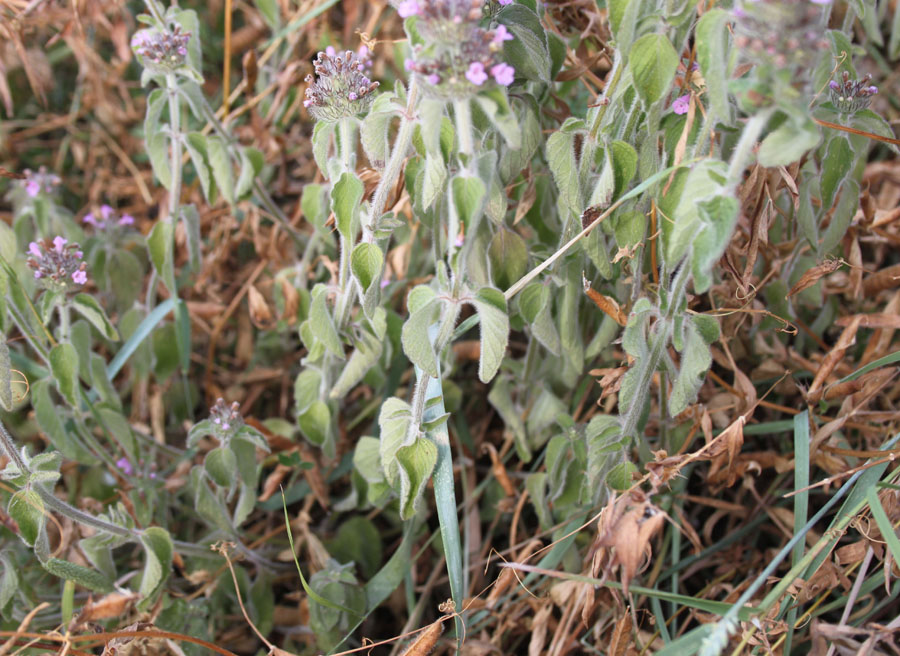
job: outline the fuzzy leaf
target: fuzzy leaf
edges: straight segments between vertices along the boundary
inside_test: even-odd
[[[645,106],[648,107],[662,98],[671,86],[678,64],[678,55],[674,48],[665,35],[653,33],[643,36],[634,43],[629,55],[629,62],[635,86]]]
[[[145,550],[145,564],[139,589],[141,596],[145,599],[153,598],[162,586],[170,571],[173,558],[174,547],[169,532],[160,527],[154,526],[144,530],[141,536],[141,541]]]
[[[412,445],[400,447],[396,453],[400,483],[400,511],[401,519],[407,520],[412,518],[421,501],[429,478],[437,462],[437,446],[429,439],[422,437],[416,439]]]
[[[487,383],[496,375],[502,361],[507,346],[510,327],[506,300],[502,292],[494,288],[482,287],[475,295],[473,302],[480,318],[481,344],[478,376],[482,382]]]
[[[353,173],[345,172],[335,184],[331,193],[332,210],[335,215],[335,224],[342,237],[348,240],[353,239],[357,226],[359,209],[364,191],[363,182]]]
[[[50,367],[58,389],[62,395],[72,407],[77,408],[79,404],[78,392],[79,388],[79,361],[75,347],[69,342],[60,342],[52,349],[49,357]]]
[[[113,341],[118,341],[119,337],[118,333],[108,318],[104,310],[91,295],[80,293],[71,299],[71,303],[73,308],[93,325],[106,339]]]

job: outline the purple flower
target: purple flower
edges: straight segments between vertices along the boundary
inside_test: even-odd
[[[426,75],[426,80],[430,85],[434,86],[440,83],[440,76],[433,73],[427,76]]]
[[[514,36],[508,31],[505,25],[501,24],[494,31],[494,36],[492,40],[492,43],[500,45],[505,41],[513,40]]]
[[[479,86],[483,84],[489,78],[485,71],[484,66],[481,62],[472,62],[469,67],[464,76],[474,85]]]
[[[334,57],[336,54],[335,47],[328,45],[325,50],[325,54],[329,56],[330,57]]]
[[[113,208],[107,204],[103,204],[100,209],[100,213],[104,221],[109,219],[114,212]]]
[[[878,93],[878,87],[876,86],[871,86],[869,87],[868,88],[868,92],[873,95]]]
[[[829,87],[833,90],[837,91],[840,87],[840,86],[838,82],[832,79],[829,83]]]
[[[690,103],[690,94],[686,94],[681,96],[674,101],[671,106],[674,112],[679,115],[682,115],[688,112],[689,107]]]
[[[406,59],[404,62],[404,69],[408,72],[410,72],[414,70],[415,66],[415,61],[412,59]]]
[[[130,476],[134,474],[134,469],[127,457],[122,457],[115,463],[118,468],[122,470],[123,473]]]
[[[513,0],[498,0],[499,4],[502,6],[506,6],[512,4]]]
[[[90,212],[83,217],[83,223],[91,225],[98,228],[98,224],[93,213]]]
[[[41,190],[41,184],[34,180],[30,180],[25,184],[26,193],[32,198],[36,197]]]
[[[390,283],[390,279],[383,279],[380,283],[380,287],[382,290],[386,288]]]
[[[78,270],[72,274],[72,278],[75,283],[82,285],[87,282],[87,276],[86,272],[82,270]]]
[[[43,254],[37,242],[32,241],[29,245],[29,253],[33,256],[37,258],[41,258]]]
[[[354,92],[350,92],[349,96],[348,94],[348,98],[350,101],[354,101],[358,99],[358,97],[356,93]]]
[[[121,216],[118,222],[119,226],[134,225],[135,221],[134,217],[129,214],[125,214]]]
[[[831,0],[809,0],[814,4],[822,5],[831,4]]]
[[[491,67],[491,74],[498,84],[505,86],[512,84],[514,79],[515,69],[507,64],[501,63]]]
[[[53,246],[57,253],[62,254],[65,246],[68,242],[68,240],[60,236],[58,236],[53,239]]]
[[[406,18],[420,14],[420,8],[417,0],[404,0],[397,5],[397,12],[401,18]]]
[[[35,271],[34,272],[34,279],[38,279],[42,278],[43,275],[41,271],[37,270]]]

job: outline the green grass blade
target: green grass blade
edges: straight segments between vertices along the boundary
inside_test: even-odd
[[[286,501],[282,489],[283,508],[287,535],[294,562],[300,578],[302,587],[311,599],[322,605],[348,614],[354,617],[360,617],[360,615],[352,610],[323,597],[310,588],[304,576],[297,557],[294,545]]]
[[[877,495],[877,486],[872,486],[867,491],[867,500],[873,516],[890,550],[892,556],[896,562],[900,563],[900,541],[897,537],[895,529],[887,515]]]
[[[888,355],[882,357],[864,366],[845,377],[839,380],[837,384],[851,381],[871,371],[884,366],[895,363],[900,362],[900,349]]]
[[[803,490],[794,496],[794,535],[798,534],[807,522],[808,514],[809,490],[804,490],[809,486],[810,468],[809,449],[810,443],[808,410],[794,416],[794,490]],[[792,606],[788,612],[787,619],[787,632],[785,640],[784,653],[789,654],[791,651],[798,610],[797,606]],[[802,559],[805,547],[804,542],[800,541],[795,545],[792,556],[792,563],[795,567]]]
[[[107,367],[107,375],[112,381],[130,357],[138,347],[150,334],[161,320],[175,307],[176,298],[169,298],[158,305],[142,320],[135,331],[122,347]]]
[[[438,457],[433,476],[434,493],[452,596],[458,611],[462,611],[462,603],[465,593],[463,558],[456,504],[452,459],[447,422],[443,422],[436,428],[426,434],[438,447]],[[445,414],[441,383],[440,379],[429,378],[426,390],[426,408],[423,415],[423,422],[431,421]],[[458,616],[456,622],[458,650],[462,634],[462,622]],[[417,380],[426,374],[417,367],[416,372]]]

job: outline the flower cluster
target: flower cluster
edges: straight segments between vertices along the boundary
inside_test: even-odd
[[[848,72],[844,70],[840,82],[832,80],[829,85],[832,103],[841,113],[852,113],[865,108],[869,105],[873,96],[878,93],[878,87],[870,84],[872,76],[868,74],[859,80],[851,80]]]
[[[187,46],[191,36],[191,32],[183,32],[178,24],[174,24],[168,30],[150,29],[145,29],[138,32],[132,37],[131,46],[137,55],[141,57],[146,66],[157,69],[161,72],[171,72],[183,66],[188,53]]]
[[[314,63],[315,77],[311,74],[306,77],[308,86],[303,104],[319,120],[334,121],[357,116],[367,110],[374,98],[373,92],[379,86],[378,82],[371,81],[366,72],[371,66],[368,56],[368,48],[362,47],[358,54],[348,51],[338,53],[330,46],[323,52],[319,52]]]
[[[218,398],[216,402],[210,410],[210,419],[214,427],[214,433],[216,437],[220,442],[225,443],[243,427],[244,423],[242,416],[239,410],[239,405],[236,401],[229,406],[222,398]]]
[[[772,64],[780,69],[806,66],[819,51],[829,46],[823,35],[822,14],[821,5],[831,4],[831,0],[742,0],[735,9],[735,44],[752,59],[760,63]]]
[[[67,239],[57,235],[52,241],[46,239],[39,242],[31,242],[28,247],[30,256],[27,261],[28,266],[34,271],[34,278],[40,281],[46,288],[66,291],[78,288],[87,282],[86,265],[82,260],[83,253],[77,244],[69,244]]]
[[[498,58],[503,43],[514,38],[503,24],[492,30],[485,30],[470,23],[467,27],[467,38],[456,43],[455,47],[439,49],[432,57],[425,56],[425,48],[418,46],[414,49],[413,58],[405,60],[405,69],[422,77],[426,83],[424,90],[428,95],[443,99],[456,99],[473,95],[491,79],[502,86],[508,86],[514,82],[515,69]]]
[[[17,183],[25,190],[28,197],[35,198],[41,193],[50,194],[54,192],[61,185],[61,179],[56,175],[47,171],[46,167],[42,166],[36,173],[28,169],[25,170],[25,178]]]
[[[99,218],[94,212],[90,212],[82,219],[84,223],[92,226],[98,230],[106,230],[116,226],[130,226],[135,223],[135,219],[129,214],[123,214],[117,217],[115,210],[110,206],[105,204],[100,207]]]

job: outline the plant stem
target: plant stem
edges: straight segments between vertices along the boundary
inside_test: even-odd
[[[180,212],[180,201],[182,181],[182,144],[180,100],[177,81],[174,73],[166,73],[166,87],[168,98],[171,138],[170,166],[171,170],[171,186],[169,190],[168,215],[167,221],[174,223],[178,220]]]
[[[59,341],[61,342],[68,341],[70,333],[70,310],[65,298],[58,307],[60,321],[59,334]]]
[[[341,158],[342,167],[345,172],[353,172],[354,167],[353,162],[355,151],[353,119],[345,118],[338,122],[339,136],[339,150]]]
[[[413,129],[415,125],[414,111],[417,94],[417,87],[414,79],[410,84],[406,114],[402,118],[398,132],[389,159],[374,193],[366,223],[363,227],[363,239],[370,244],[374,241],[374,229],[384,210],[388,197],[400,173],[412,140]]]
[[[623,67],[618,51],[617,50],[613,63],[614,70],[610,81],[606,86],[604,90],[602,103],[598,108],[591,125],[589,136],[592,141],[596,140],[603,118],[610,103],[610,97],[615,92],[620,80]]]
[[[459,145],[459,152],[467,157],[467,167],[471,167],[472,161],[474,154],[474,137],[470,103],[469,99],[453,101],[454,114]]]

